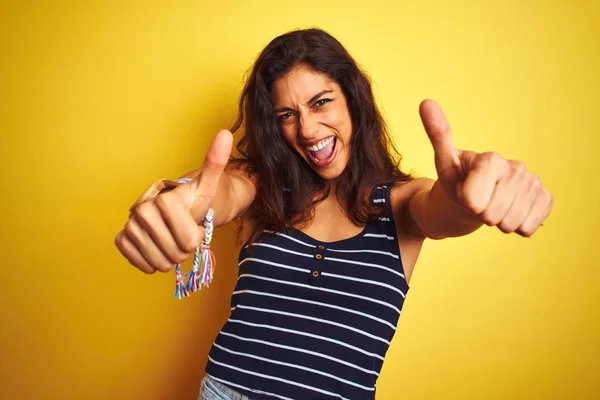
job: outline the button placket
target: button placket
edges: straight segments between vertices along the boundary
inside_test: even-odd
[[[324,260],[323,250],[325,250],[326,249],[324,245],[320,244],[315,247],[317,247],[317,251],[314,255],[315,262],[315,266],[311,272],[311,277],[312,275],[311,281],[313,281],[321,276],[322,272],[322,265],[320,265]]]

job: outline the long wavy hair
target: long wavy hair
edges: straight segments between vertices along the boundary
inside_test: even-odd
[[[257,188],[255,199],[247,214],[257,225],[250,241],[255,240],[257,234],[266,229],[284,233],[291,226],[303,226],[314,217],[315,205],[330,195],[330,184],[319,176],[297,152],[288,146],[282,136],[272,101],[272,90],[274,82],[296,66],[303,65],[332,79],[340,86],[346,99],[352,124],[349,162],[337,181],[336,195],[349,218],[357,225],[366,223],[381,215],[383,210],[380,206],[371,204],[370,195],[375,186],[398,181],[407,181],[413,178],[400,170],[401,157],[394,146],[383,118],[377,107],[372,91],[370,80],[338,40],[321,29],[294,30],[273,39],[260,54],[250,71],[239,102],[238,116],[232,128],[232,133],[243,128],[237,147],[240,156],[232,158],[231,162],[241,164],[247,172],[256,178]]]

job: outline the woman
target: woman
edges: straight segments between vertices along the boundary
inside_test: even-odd
[[[232,313],[212,347],[200,396],[204,399],[331,398],[372,400],[384,357],[395,330],[414,267],[425,238],[437,239],[467,235],[485,224],[530,237],[549,214],[553,196],[521,162],[508,160],[495,153],[478,153],[455,149],[450,128],[438,104],[428,100],[419,107],[424,126],[434,148],[438,180],[415,179],[399,170],[399,161],[373,97],[370,82],[341,44],[322,30],[312,29],[291,32],[274,39],[259,55],[241,96],[238,119],[232,131],[244,126],[244,134],[237,146],[242,157],[229,159],[233,136],[227,131],[219,132],[208,150],[203,168],[188,175],[192,180],[139,205],[115,240],[117,246],[130,263],[144,272],[167,271],[187,257],[200,242],[204,230],[197,226],[212,207],[216,227],[241,217],[245,242],[240,253],[239,278],[232,299]]]

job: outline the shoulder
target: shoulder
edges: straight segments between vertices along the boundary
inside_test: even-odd
[[[392,209],[396,222],[397,230],[405,236],[417,236],[422,234],[410,212],[409,204],[411,199],[418,193],[430,190],[433,186],[435,182],[432,178],[416,178],[409,181],[403,182],[396,182],[391,189],[390,196],[390,201]]]

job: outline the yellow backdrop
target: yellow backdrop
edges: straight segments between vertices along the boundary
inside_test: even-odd
[[[418,118],[418,103],[425,98],[437,99],[448,115],[458,147],[478,151],[495,150],[510,158],[523,160],[555,194],[555,211],[531,241],[487,227],[468,237],[427,243],[418,263],[404,311],[378,385],[378,399],[510,399],[592,398],[600,392],[598,365],[600,354],[600,272],[596,255],[600,218],[598,209],[600,78],[600,7],[598,1],[357,1],[193,1],[2,2],[0,6],[0,202],[0,399],[195,399],[210,344],[227,317],[229,297],[237,276],[234,225],[218,229],[214,243],[219,262],[214,286],[183,301],[173,300],[174,275],[146,276],[129,266],[113,246],[113,238],[126,222],[128,206],[155,178],[174,177],[199,166],[214,132],[233,123],[243,75],[258,53],[274,36],[295,28],[320,26],[338,37],[371,75],[378,98],[404,156],[405,169],[435,178],[432,150]]]

